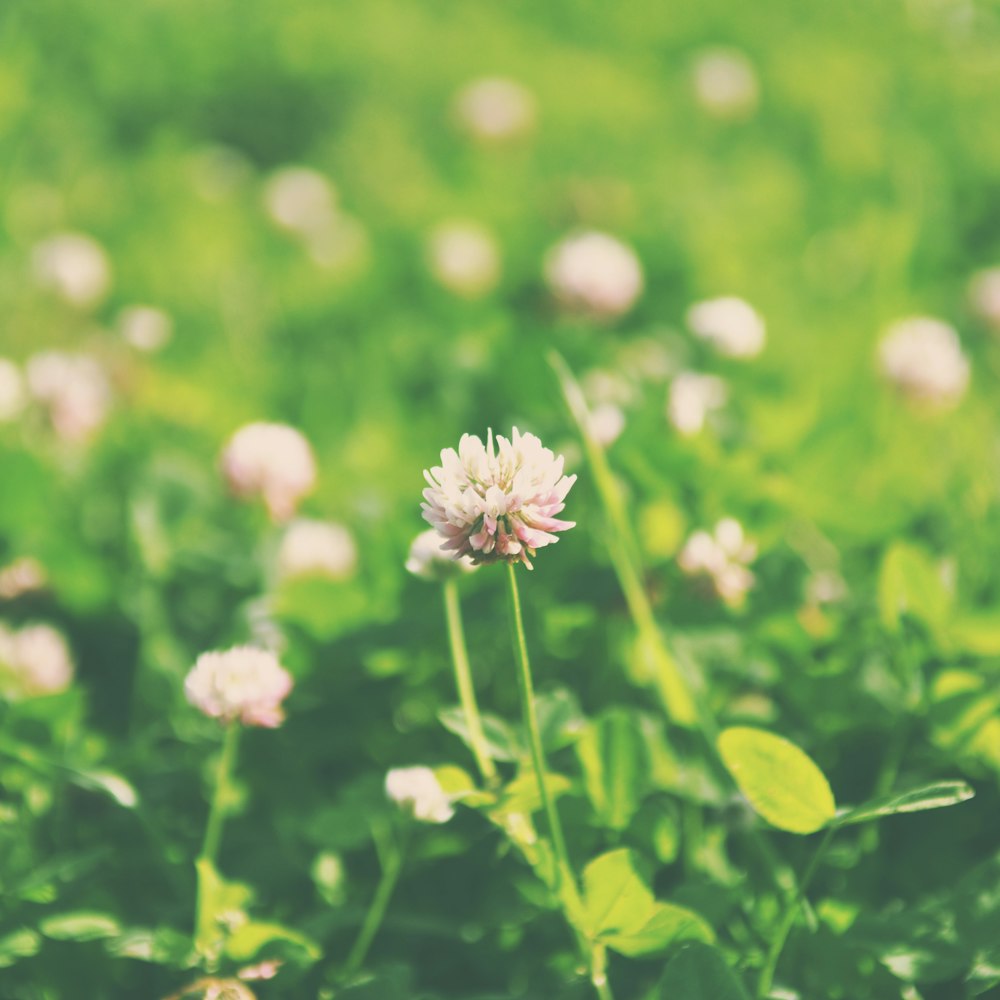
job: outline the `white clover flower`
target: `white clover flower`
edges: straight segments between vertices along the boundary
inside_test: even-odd
[[[356,544],[350,530],[339,524],[302,519],[291,522],[282,539],[278,556],[279,575],[285,579],[308,575],[321,575],[337,580],[347,579],[356,571],[358,555]]]
[[[0,623],[0,693],[12,700],[62,692],[73,682],[74,664],[66,641],[60,632],[46,624],[32,624],[13,631]]]
[[[765,345],[766,335],[765,323],[755,309],[742,299],[735,297],[722,297],[697,303],[691,306],[686,315],[686,323],[695,335],[707,341],[721,354],[735,358],[749,358],[758,355]]]
[[[554,516],[564,509],[564,500],[577,476],[563,476],[564,458],[555,456],[533,433],[521,435],[515,426],[510,440],[498,435],[495,449],[492,430],[485,446],[479,437],[463,434],[458,451],[448,448],[441,451],[441,465],[423,472],[429,485],[424,491],[423,516],[446,540],[444,547],[461,555],[470,555],[475,563],[522,562],[529,568],[537,549],[557,541],[555,533],[575,526]]]
[[[972,307],[977,315],[996,330],[1000,330],[1000,267],[994,267],[980,271],[974,275],[969,284],[969,299]]]
[[[481,141],[502,141],[525,134],[533,128],[536,116],[535,99],[529,90],[516,81],[499,77],[490,77],[471,81],[460,90],[455,101],[455,111],[459,122],[466,131]]]
[[[739,50],[720,47],[706,50],[698,55],[693,68],[693,83],[696,99],[703,109],[714,116],[733,119],[747,117],[754,111],[758,103],[759,89],[757,75],[753,65],[746,55]]]
[[[37,560],[31,557],[21,557],[0,569],[0,599],[12,600],[25,594],[39,590],[45,586],[47,578],[44,568]]]
[[[726,383],[719,377],[686,371],[679,374],[672,382],[668,391],[667,408],[667,417],[671,425],[682,435],[689,436],[697,434],[703,429],[708,415],[724,406],[728,398],[728,389]]]
[[[588,415],[587,430],[590,437],[601,446],[607,448],[620,436],[626,426],[626,419],[622,410],[617,406],[611,403],[603,403],[591,410]]]
[[[428,264],[433,275],[440,284],[455,294],[468,298],[477,298],[491,291],[497,284],[500,274],[500,258],[496,242],[491,232],[485,227],[473,222],[453,221],[438,226],[430,235],[427,248]]]
[[[151,306],[136,305],[123,309],[118,315],[118,327],[122,337],[129,345],[137,350],[151,353],[161,350],[171,339],[173,331],[173,322],[170,316],[162,310]]]
[[[95,240],[84,234],[68,232],[53,236],[37,245],[32,252],[32,263],[36,278],[41,285],[53,291],[70,304],[82,308],[94,307],[105,297],[111,285],[111,268],[105,251]]]
[[[726,603],[732,606],[740,605],[756,579],[747,566],[756,558],[757,546],[746,538],[742,526],[733,518],[724,518],[717,523],[712,533],[701,530],[694,532],[688,539],[678,556],[678,565],[687,575],[709,577],[718,596]]]
[[[43,406],[56,433],[66,441],[83,442],[99,429],[106,420],[111,403],[111,391],[103,369],[95,359],[86,355],[47,350],[28,359],[26,366],[27,383],[31,396]]]
[[[207,715],[227,723],[237,720],[244,724],[272,728],[276,727],[285,719],[281,703],[293,687],[292,677],[279,663],[275,655],[269,651],[249,646],[240,646],[228,650],[204,653],[199,657],[185,680],[184,690],[188,702]]]
[[[7,422],[16,418],[23,410],[27,401],[27,395],[24,378],[18,366],[7,358],[0,358],[0,422]]]
[[[478,567],[468,555],[459,556],[453,550],[445,549],[446,540],[432,527],[420,533],[412,542],[405,565],[406,570],[419,578],[432,581],[443,581],[449,578],[474,572]]]
[[[442,824],[453,818],[454,810],[448,796],[442,788],[432,769],[422,766],[413,767],[392,769],[386,774],[385,785],[387,797],[419,822]]]
[[[644,283],[643,272],[639,259],[631,248],[612,236],[597,231],[586,231],[567,237],[553,247],[546,256],[544,271],[548,285],[557,299],[569,308],[579,309],[601,318],[613,318],[622,315],[631,308],[642,291]]]
[[[231,438],[224,449],[221,460],[222,471],[233,493],[240,497],[261,496],[273,520],[282,521],[291,517],[302,497],[313,489],[316,477],[315,461],[308,441],[298,430],[283,424],[258,422],[243,426]]]
[[[276,224],[298,235],[307,237],[330,228],[336,213],[336,193],[330,181],[321,173],[311,168],[298,166],[287,166],[277,170],[267,179],[264,189],[264,204],[268,215]]]
[[[878,346],[878,358],[882,374],[903,393],[915,401],[942,408],[946,408],[957,404],[966,391],[970,376],[970,367],[954,328],[940,320],[928,317],[914,317],[898,321],[889,327]]]

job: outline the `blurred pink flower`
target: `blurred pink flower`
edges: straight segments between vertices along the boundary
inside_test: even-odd
[[[238,720],[244,724],[272,728],[276,727],[285,719],[281,703],[293,687],[292,677],[279,663],[273,653],[250,646],[239,646],[229,650],[204,653],[198,659],[185,680],[185,695],[191,704],[209,716],[227,722]]]

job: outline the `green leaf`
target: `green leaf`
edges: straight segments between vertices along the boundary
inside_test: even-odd
[[[180,968],[188,966],[191,953],[190,935],[168,927],[159,927],[155,929],[143,928],[128,928],[119,935],[107,940],[105,947],[109,954],[118,957],[125,957],[171,967]]]
[[[0,968],[6,968],[14,964],[22,958],[33,956],[41,949],[41,938],[36,932],[28,928],[20,928],[0,938]]]
[[[277,942],[286,945],[293,945],[293,953],[299,958],[309,962],[317,961],[322,955],[321,949],[311,938],[295,930],[276,923],[251,921],[237,928],[228,938],[224,949],[227,957],[237,962],[245,962],[255,958],[264,946]]]
[[[885,554],[880,569],[878,583],[878,604],[882,624],[890,632],[898,632],[903,614],[908,614],[920,620],[933,631],[938,632],[944,625],[952,603],[952,597],[945,586],[932,559],[924,550],[905,542],[895,542]]]
[[[935,783],[900,793],[896,793],[875,799],[856,807],[845,807],[839,811],[837,821],[840,826],[864,822],[896,814],[911,813],[946,807],[964,802],[974,797],[975,791],[964,781],[954,780]]]
[[[39,923],[40,931],[48,937],[59,940],[88,941],[118,936],[122,930],[118,921],[113,917],[104,913],[87,911],[78,911],[46,918]]]
[[[780,829],[799,834],[811,834],[827,825],[836,813],[835,801],[827,779],[817,765],[800,749],[788,740],[768,732],[748,727],[733,727],[723,731],[718,740],[719,751],[725,764],[743,793],[757,812],[768,822]]]
[[[509,783],[503,790],[500,803],[496,809],[501,813],[519,813],[530,814],[538,811],[543,807],[539,786],[533,771],[524,771]],[[546,790],[553,800],[568,791],[573,785],[566,776],[549,772],[545,777]]]
[[[635,871],[632,851],[626,848],[613,850],[596,858],[586,866],[583,873],[584,903],[582,929],[587,936],[594,939],[618,935],[623,936],[639,932],[653,916],[656,906],[654,895]]]
[[[242,912],[249,903],[252,896],[251,890],[244,884],[225,881],[207,858],[199,858],[195,863],[198,885],[197,929],[195,943],[196,949],[203,954],[210,954],[221,946],[225,933],[220,919],[223,915]]]
[[[514,729],[507,723],[498,717],[487,714],[481,717],[487,752],[493,760],[511,762],[519,760],[525,753],[523,746]],[[456,735],[471,749],[472,745],[464,713],[460,706],[452,706],[439,710],[438,719],[444,727]]]
[[[576,743],[576,751],[583,771],[585,787],[592,806],[603,824],[614,830],[625,830],[634,814],[648,785],[650,766],[640,719],[635,712],[622,708],[613,708],[604,713],[597,721],[588,723]]]
[[[611,933],[602,935],[602,940],[611,948],[627,956],[637,956],[661,950],[672,944],[682,940],[699,940],[711,944],[715,939],[711,927],[697,914],[683,907],[657,901],[649,918],[641,927],[628,933],[617,934]]]
[[[536,708],[543,746],[546,750],[555,751],[571,744],[578,738],[586,723],[585,719],[576,696],[566,688],[558,688],[536,696]]]
[[[748,995],[736,975],[727,964],[720,951],[706,944],[693,943],[684,947],[669,963],[654,995],[661,1000],[749,1000]]]
[[[71,780],[80,787],[105,793],[120,805],[126,808],[135,808],[139,801],[138,795],[133,785],[121,776],[111,771],[103,770],[82,771],[73,769],[70,774]]]

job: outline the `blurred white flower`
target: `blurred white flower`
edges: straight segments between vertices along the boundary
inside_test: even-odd
[[[758,103],[759,89],[757,75],[753,65],[746,55],[739,50],[719,47],[705,50],[697,56],[693,69],[693,83],[696,99],[704,110],[717,117],[737,119],[749,116],[755,109]]]
[[[268,215],[276,224],[301,236],[307,237],[330,228],[336,213],[336,193],[330,181],[321,173],[311,168],[299,166],[286,166],[277,170],[266,180],[264,188],[264,204]]]
[[[67,643],[60,632],[46,624],[32,624],[13,631],[0,623],[0,694],[11,700],[55,693],[65,690],[73,681],[74,665]]]
[[[689,308],[686,315],[686,323],[695,335],[707,341],[721,354],[735,358],[750,358],[760,353],[764,346],[766,338],[765,324],[755,309],[742,299],[730,296],[699,302]]]
[[[609,447],[622,433],[626,424],[626,419],[622,410],[613,403],[603,403],[590,410],[587,428],[589,436],[604,448]]]
[[[357,547],[351,532],[341,524],[301,519],[292,522],[285,532],[281,542],[278,557],[279,575],[284,579],[308,575],[321,575],[337,580],[349,578],[356,570],[358,554]]]
[[[452,221],[440,225],[432,232],[428,241],[427,253],[430,270],[439,283],[454,293],[467,298],[477,298],[491,291],[497,284],[500,274],[500,260],[496,240],[487,228],[474,222]]]
[[[35,559],[31,557],[21,557],[0,569],[0,599],[12,600],[23,595],[43,588],[47,582],[47,577],[43,566]]]
[[[534,126],[536,115],[536,104],[533,94],[520,83],[510,79],[498,77],[489,77],[472,81],[464,86],[458,93],[455,100],[455,111],[461,125],[475,138],[486,141],[497,141],[509,139],[529,132]]]
[[[726,383],[719,377],[686,371],[677,375],[670,385],[667,402],[667,417],[671,425],[681,434],[687,436],[695,435],[703,429],[708,415],[724,406],[728,398],[728,389]]]
[[[815,606],[836,603],[844,599],[847,595],[848,591],[846,582],[840,574],[833,570],[822,570],[810,574],[806,581],[806,599],[808,604]]]
[[[27,396],[24,378],[18,366],[7,358],[0,358],[0,422],[7,422],[16,418],[23,410],[27,401]]]
[[[957,404],[966,391],[970,376],[969,362],[962,350],[957,332],[948,324],[932,317],[914,317],[895,322],[887,330],[878,346],[878,358],[882,374],[904,394],[915,401],[942,408],[946,408]]]
[[[694,532],[688,539],[678,556],[678,565],[687,575],[706,577],[710,579],[718,596],[726,603],[733,606],[741,604],[747,592],[753,586],[755,578],[747,566],[756,558],[757,546],[746,538],[742,526],[733,518],[724,518],[717,523],[712,533],[702,530]]]
[[[118,328],[123,339],[132,347],[143,352],[156,352],[166,345],[172,337],[173,325],[171,317],[162,310],[151,306],[136,305],[123,309],[118,315]]]
[[[644,280],[640,260],[631,248],[612,236],[597,231],[586,231],[566,237],[552,248],[546,256],[544,270],[547,283],[557,299],[569,308],[579,309],[601,318],[612,318],[622,315],[631,308],[643,289]]]
[[[96,305],[104,298],[111,285],[111,269],[105,250],[92,238],[81,233],[66,232],[54,236],[36,245],[32,253],[33,268],[37,281],[74,306],[86,308]]]
[[[676,370],[677,362],[669,349],[658,340],[652,337],[644,337],[625,343],[618,353],[619,363],[623,372],[635,379],[656,382],[665,380]]]
[[[621,406],[627,406],[636,401],[637,391],[633,382],[620,372],[612,370],[592,369],[584,374],[581,380],[581,386],[588,402],[597,405],[609,403]]]
[[[976,314],[996,330],[1000,330],[1000,267],[994,267],[977,272],[971,280],[969,286],[969,299]]]
[[[392,769],[386,774],[385,787],[387,797],[413,818],[420,822],[442,824],[453,818],[454,810],[448,796],[442,788],[435,774],[430,768],[422,766]]]
[[[83,442],[104,424],[111,404],[111,392],[104,370],[98,362],[90,356],[57,351],[47,351],[35,355],[28,359],[26,366],[27,383],[31,396],[46,409],[49,419],[56,433],[65,440],[72,442]]]
[[[312,450],[307,440],[298,430],[283,424],[256,422],[240,428],[227,443],[221,458],[222,471],[233,493],[240,497],[261,496],[273,520],[286,521],[293,515],[301,498],[310,492],[316,481],[316,468]]]
[[[431,528],[418,534],[411,544],[405,568],[409,572],[422,579],[433,581],[443,581],[451,577],[464,575],[475,571],[478,567],[469,556],[459,556],[452,550],[444,548],[446,540],[435,529]]]
[[[292,677],[279,663],[275,655],[269,651],[249,646],[239,646],[229,650],[203,653],[186,677],[184,688],[187,701],[207,715],[228,722],[239,720],[242,724],[274,728],[285,719],[281,703],[293,687]]]
[[[423,472],[429,485],[424,491],[423,516],[446,540],[444,547],[461,555],[470,555],[476,563],[522,562],[530,569],[536,550],[558,540],[554,533],[574,527],[574,523],[556,519],[565,506],[563,501],[577,476],[563,477],[564,458],[555,456],[533,433],[520,434],[515,427],[510,440],[498,435],[496,448],[491,430],[486,445],[476,436],[463,434],[458,451],[448,448],[441,451],[442,465]]]

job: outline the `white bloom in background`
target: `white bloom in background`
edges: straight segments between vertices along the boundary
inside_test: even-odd
[[[423,766],[391,769],[386,775],[385,786],[387,797],[415,819],[421,822],[441,824],[453,818],[454,812],[450,799],[441,786],[435,774],[430,768]]]
[[[227,722],[239,720],[242,724],[274,728],[285,719],[281,703],[293,688],[292,677],[280,664],[272,652],[249,646],[239,646],[226,651],[209,652],[200,655],[186,678],[184,688],[188,702],[209,716]]]
[[[422,516],[446,539],[444,548],[471,557],[477,563],[522,562],[530,569],[536,550],[558,540],[554,533],[572,528],[574,524],[554,517],[565,507],[564,500],[577,476],[563,476],[564,459],[543,446],[535,434],[520,434],[515,427],[510,440],[498,435],[495,449],[492,430],[485,446],[479,437],[463,434],[458,451],[448,448],[441,451],[441,465],[424,472],[428,487],[423,492]]]
[[[592,369],[584,374],[581,380],[581,385],[584,395],[588,402],[596,405],[610,403],[620,406],[628,406],[636,401],[637,391],[633,382],[619,371],[600,369]]]
[[[766,333],[764,321],[754,308],[742,299],[735,297],[722,297],[697,303],[689,308],[686,315],[687,325],[696,336],[707,341],[721,354],[735,358],[749,358],[758,355],[765,345]]]
[[[0,569],[0,599],[12,600],[25,594],[42,589],[47,584],[47,576],[43,566],[35,559],[31,557],[21,557]]]
[[[740,605],[756,579],[747,566],[757,557],[757,546],[746,538],[742,526],[733,518],[724,518],[717,523],[712,533],[702,530],[694,532],[688,539],[678,556],[678,563],[683,572],[692,576],[702,576],[710,579],[718,596],[726,603],[732,606]]]
[[[620,367],[626,374],[635,379],[655,382],[664,381],[677,370],[677,361],[668,348],[657,339],[650,337],[636,339],[623,345],[618,354]]]
[[[1000,331],[1000,267],[994,267],[976,273],[971,280],[969,286],[969,298],[973,309],[979,317],[996,329]]]
[[[833,570],[823,570],[812,573],[807,579],[805,588],[807,603],[815,606],[836,603],[842,600],[847,596],[848,590],[846,582],[840,574]]]
[[[7,422],[16,418],[23,410],[27,401],[27,396],[24,378],[18,366],[7,358],[0,358],[0,422]]]
[[[63,691],[73,682],[74,666],[68,645],[60,632],[46,624],[31,624],[14,631],[0,624],[0,693],[10,699],[39,696]]]
[[[316,481],[316,468],[312,450],[307,440],[298,430],[283,424],[258,422],[241,427],[227,443],[221,458],[222,471],[233,493],[240,497],[261,496],[272,518],[278,522],[292,517],[301,498],[310,492]]]
[[[723,407],[728,399],[728,389],[724,380],[719,377],[692,372],[681,372],[672,382],[669,389],[666,409],[669,422],[681,435],[690,436],[699,433],[703,428],[709,414]]]
[[[321,575],[337,580],[349,578],[356,571],[358,555],[357,547],[351,532],[340,524],[303,519],[292,522],[286,530],[282,539],[278,556],[278,567],[281,578],[290,578],[308,575]]]
[[[264,204],[268,215],[276,224],[301,236],[309,237],[330,228],[334,221],[336,213],[336,193],[330,181],[321,173],[311,168],[299,166],[287,166],[277,170],[266,180],[264,188]]]
[[[46,409],[51,423],[57,434],[65,440],[72,442],[83,442],[99,429],[106,420],[111,404],[111,390],[103,368],[94,358],[86,355],[55,351],[45,351],[29,358],[26,365],[27,384],[31,396]]]
[[[500,275],[500,256],[495,239],[487,228],[474,222],[453,221],[442,224],[432,232],[428,241],[427,254],[430,270],[439,283],[456,294],[469,298],[475,298],[486,294],[496,286]]]
[[[111,285],[111,268],[105,251],[95,240],[84,234],[67,232],[53,236],[34,247],[32,255],[33,268],[37,281],[74,306],[86,308],[96,305],[104,298]]]
[[[431,528],[418,534],[411,544],[405,566],[405,570],[422,579],[433,581],[443,581],[451,577],[464,575],[474,572],[478,567],[469,556],[459,556],[452,550],[444,548],[446,541],[435,529]]]
[[[701,107],[712,115],[722,118],[741,118],[749,116],[757,106],[759,94],[759,84],[754,66],[745,54],[739,50],[720,47],[706,50],[699,54],[693,67],[693,84],[696,98]]]
[[[455,101],[455,111],[461,125],[473,136],[483,141],[499,141],[513,138],[528,132],[533,128],[536,116],[536,104],[533,94],[520,83],[510,79],[498,77],[490,77],[471,81],[458,92]]]
[[[588,417],[587,430],[590,437],[603,447],[609,447],[622,433],[626,424],[626,419],[622,410],[617,406],[611,403],[603,403],[590,410]]]
[[[970,377],[970,367],[955,329],[943,321],[928,317],[915,317],[898,321],[889,327],[878,346],[878,358],[882,374],[903,393],[915,401],[943,408],[955,405],[965,393]]]
[[[118,328],[123,339],[132,347],[143,352],[156,352],[163,348],[171,339],[173,331],[173,323],[171,317],[162,310],[151,306],[136,305],[123,309],[118,315]]]
[[[632,249],[614,237],[601,232],[587,231],[567,237],[552,248],[546,256],[544,271],[548,285],[558,300],[568,307],[585,311],[599,317],[610,318],[622,315],[631,308],[642,291],[644,282],[640,261]]]

